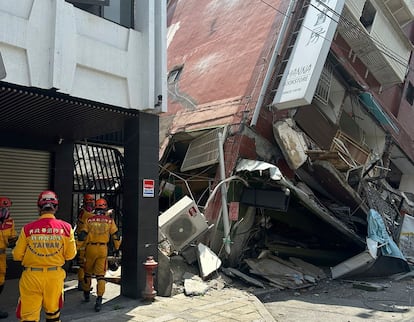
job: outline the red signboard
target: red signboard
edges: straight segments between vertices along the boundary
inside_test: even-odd
[[[151,179],[143,179],[143,197],[154,197],[155,193],[155,180]]]

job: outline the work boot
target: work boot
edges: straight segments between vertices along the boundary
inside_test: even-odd
[[[78,281],[78,286],[77,287],[78,291],[82,291],[83,290],[82,286],[82,282],[80,281]]]
[[[102,296],[98,296],[96,300],[95,309],[96,312],[99,312],[101,310],[102,304]]]
[[[90,292],[86,291],[83,292],[84,294],[83,293],[84,297],[84,302],[89,302],[90,300]]]

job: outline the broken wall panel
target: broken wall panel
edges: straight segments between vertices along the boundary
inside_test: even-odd
[[[306,183],[312,188],[321,193],[327,192],[329,194],[324,197],[331,198],[338,203],[349,207],[352,214],[361,218],[365,219],[367,214],[368,209],[363,200],[353,188],[348,184],[343,176],[335,168],[330,162],[317,160],[309,168],[304,170],[312,180],[307,180],[307,176],[302,176]]]
[[[314,105],[309,105],[298,109],[294,117],[294,119],[301,129],[318,145],[320,149],[325,150],[329,150],[331,146],[333,138],[334,138],[339,128],[338,126],[334,124]]]
[[[307,159],[307,153],[306,155],[307,145],[305,139],[304,134],[295,128],[294,129],[295,125],[292,119],[288,119],[280,121],[273,123],[273,131],[274,137],[276,141],[280,147],[284,157],[290,168],[294,170],[298,169]]]

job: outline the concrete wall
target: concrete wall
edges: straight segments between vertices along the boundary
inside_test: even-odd
[[[54,89],[70,95],[122,107],[142,110],[153,109],[158,99],[158,95],[166,96],[165,77],[166,66],[165,41],[165,6],[148,0],[137,0],[135,20],[139,29],[135,30],[126,28],[77,8],[63,0],[21,0],[17,1],[1,1],[0,7],[0,49],[6,69],[7,75],[4,81],[20,85],[36,87],[44,89]]]

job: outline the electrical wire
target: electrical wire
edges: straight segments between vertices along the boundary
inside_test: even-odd
[[[161,165],[158,166],[165,170],[173,176],[174,176],[183,181],[185,184],[190,195],[192,200],[195,202],[197,202],[196,201],[193,195],[189,185],[187,181],[188,180],[186,180],[180,176],[174,173],[168,169],[164,167]]]
[[[365,39],[369,39],[373,42],[379,47],[378,50],[386,56],[393,60],[404,67],[408,70],[412,71],[412,69],[408,66],[408,62],[406,63],[404,58],[397,53],[366,33],[366,30],[363,29],[358,25],[347,19],[344,15],[337,12],[325,4],[321,0],[317,0],[319,4],[324,6],[336,16],[340,19],[336,20],[332,17],[331,17],[325,12],[321,10],[314,5],[310,3],[308,4],[313,7],[325,15],[330,19],[339,24],[339,22],[341,19],[356,30],[358,34],[363,36]],[[287,14],[278,10],[265,1],[263,0],[259,0],[263,3],[267,5],[271,8],[285,16],[287,16]],[[314,30],[302,24],[302,27],[308,30],[312,31]],[[328,40],[325,37],[319,36],[321,39]],[[338,46],[339,48],[346,50],[348,49]]]
[[[408,68],[406,61],[404,58],[381,42],[366,33],[366,29],[362,28],[357,24],[350,20],[345,17],[344,15],[337,12],[319,0],[317,0],[320,4],[330,11],[339,18],[337,21],[315,6],[316,5],[310,4],[310,5],[323,14],[337,23],[341,20],[347,24],[345,25],[357,30],[358,34],[363,36],[363,38],[368,39],[375,43],[379,47],[379,51],[404,67]]]
[[[348,19],[344,15],[337,12],[331,8],[321,1],[317,0],[320,4],[330,11],[339,18],[338,21],[335,20],[317,7],[311,3],[310,5],[320,12],[328,17],[335,22],[339,24],[340,20],[341,19],[347,23],[347,26],[350,26],[357,30],[363,37],[369,39],[374,42],[378,46],[382,47],[386,51],[380,51],[384,54],[398,63],[404,66],[408,65],[404,61],[405,59],[397,53],[393,51],[389,48],[385,46],[385,44],[379,41],[371,36],[366,34],[365,29],[360,27],[359,25]],[[391,56],[392,53],[395,56]]]

